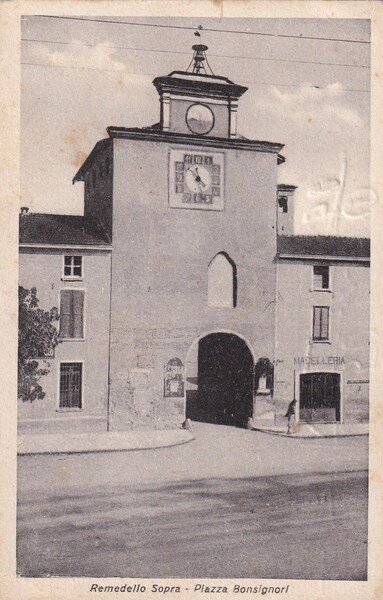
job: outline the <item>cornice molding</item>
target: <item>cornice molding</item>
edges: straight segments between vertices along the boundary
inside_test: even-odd
[[[151,141],[176,144],[211,147],[233,149],[246,150],[256,152],[261,152],[278,154],[278,163],[284,162],[284,157],[279,154],[280,150],[285,146],[281,144],[264,141],[249,140],[240,138],[223,138],[182,134],[170,132],[156,131],[148,129],[141,129],[117,127],[112,126],[107,128],[107,132],[111,138]]]

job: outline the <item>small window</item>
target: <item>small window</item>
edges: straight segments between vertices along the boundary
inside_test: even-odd
[[[82,409],[82,363],[60,363],[60,388],[59,409]]]
[[[278,198],[278,202],[279,208],[282,210],[279,212],[287,213],[288,211],[288,200],[287,196],[282,196]]]
[[[82,279],[82,256],[78,256],[66,255],[64,258],[64,278],[69,279]]]
[[[319,306],[313,306],[313,341],[329,341],[329,307]]]
[[[322,266],[316,265],[313,270],[314,280],[314,290],[329,290],[329,266]]]
[[[68,339],[83,339],[84,335],[83,319],[84,305],[84,291],[78,290],[62,290],[60,300],[60,337]]]

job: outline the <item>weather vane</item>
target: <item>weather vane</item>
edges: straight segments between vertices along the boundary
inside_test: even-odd
[[[195,30],[194,35],[198,37],[201,37],[201,32],[202,34],[203,27],[202,25],[198,25],[197,30]]]

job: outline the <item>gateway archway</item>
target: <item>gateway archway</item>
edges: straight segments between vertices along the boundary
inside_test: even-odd
[[[186,379],[187,384],[186,399],[186,417],[192,420],[218,424],[245,426],[249,417],[253,415],[253,394],[254,364],[253,357],[247,344],[242,338],[234,334],[220,332],[209,334],[201,338],[191,349],[188,356]]]

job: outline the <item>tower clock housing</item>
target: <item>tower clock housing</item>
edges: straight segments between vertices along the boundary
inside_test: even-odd
[[[246,87],[238,85],[225,77],[212,75],[202,72],[206,46],[200,45],[194,45],[194,67],[192,72],[184,71],[173,71],[169,75],[155,78],[153,82],[160,96],[160,125],[162,130],[176,133],[227,138],[235,138],[237,134],[237,122],[236,118],[239,98],[247,91]]]

